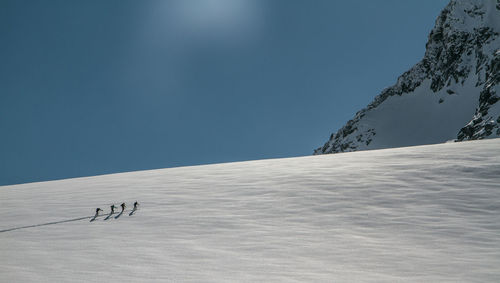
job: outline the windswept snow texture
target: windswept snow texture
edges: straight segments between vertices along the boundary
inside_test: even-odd
[[[223,164],[148,171],[0,187],[0,281],[7,282],[336,282],[499,282],[500,271],[500,139],[329,155]],[[126,214],[117,219],[89,221],[97,206],[109,211],[109,204],[126,201],[129,208],[136,199],[142,204],[133,217]]]

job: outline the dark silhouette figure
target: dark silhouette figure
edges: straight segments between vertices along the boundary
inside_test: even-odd
[[[130,212],[129,216],[132,216],[138,208],[139,203],[136,201],[135,200],[132,211]]]
[[[109,214],[104,220],[108,220],[114,213],[114,210],[116,206],[114,204],[110,206],[111,210]]]
[[[116,216],[115,215],[115,219],[119,218],[124,212],[125,211],[125,207],[126,207],[125,203],[123,203],[120,205],[122,209],[120,213]]]
[[[91,222],[95,220],[99,215],[99,212],[102,211],[100,208],[97,208],[94,216],[90,221]]]

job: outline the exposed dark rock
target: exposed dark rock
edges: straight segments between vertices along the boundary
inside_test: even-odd
[[[495,92],[500,81],[500,50],[495,51],[492,55],[491,49],[483,48],[490,45],[499,38],[498,27],[494,26],[480,25],[489,15],[485,11],[485,4],[500,9],[500,0],[487,3],[475,0],[451,0],[438,17],[434,28],[429,35],[424,58],[413,67],[399,77],[395,85],[385,89],[365,108],[358,112],[353,119],[347,122],[345,126],[338,130],[336,134],[331,134],[329,140],[322,147],[315,150],[315,154],[332,153],[357,150],[361,146],[367,146],[371,144],[376,134],[374,129],[362,131],[360,125],[366,114],[374,110],[391,96],[403,96],[413,92],[427,79],[430,83],[429,95],[450,87],[445,92],[450,95],[456,94],[456,90],[451,88],[458,87],[461,96],[471,95],[459,89],[474,74],[478,81],[473,83],[478,88],[476,95],[480,94],[477,111],[472,120],[457,133],[457,140],[464,140],[484,138],[496,133],[500,123],[496,117],[490,117],[491,107],[500,101],[500,96]],[[475,22],[475,26],[464,26],[467,21]],[[445,99],[441,98],[438,103],[443,103]]]

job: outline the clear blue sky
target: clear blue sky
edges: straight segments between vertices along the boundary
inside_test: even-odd
[[[129,171],[222,162],[309,155],[340,127],[385,88],[395,83],[397,77],[422,58],[427,38],[437,16],[448,0],[401,1],[397,0],[362,0],[356,1],[308,0],[180,0],[176,1],[94,0],[0,0],[0,185]]]

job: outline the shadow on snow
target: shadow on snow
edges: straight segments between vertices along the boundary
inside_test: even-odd
[[[17,230],[25,229],[44,226],[59,224],[71,222],[79,221],[87,219],[90,219],[90,223],[91,222],[95,221],[97,217],[98,218],[103,216],[105,215],[99,215],[95,216],[89,216],[70,219],[64,220],[45,223],[32,225],[18,227],[1,230],[0,229],[0,233],[2,233]],[[112,215],[117,213],[111,213],[107,215],[107,217],[103,220],[108,220]],[[115,219],[119,218],[126,210],[121,212],[116,216],[115,215]],[[133,209],[130,213],[129,216],[133,215],[137,209]]]
[[[88,217],[83,217],[65,220],[52,222],[45,223],[41,224],[31,225],[19,227],[12,228],[8,229],[0,230],[0,233],[7,232],[15,230],[25,229],[30,228],[44,226],[52,225],[70,222],[78,221],[86,219],[93,218],[92,216],[86,216]]]

